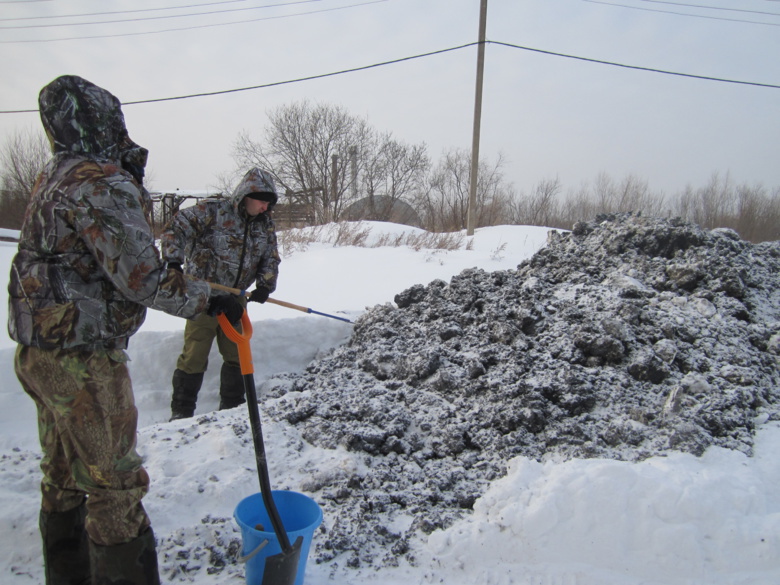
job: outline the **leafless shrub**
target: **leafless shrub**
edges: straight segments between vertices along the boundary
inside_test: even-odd
[[[462,149],[452,149],[445,152],[441,159],[428,175],[425,188],[416,194],[412,205],[419,211],[424,229],[435,232],[451,232],[466,228],[469,204],[471,161],[470,152]],[[512,185],[505,181],[502,169],[504,165],[503,157],[499,155],[496,162],[481,160],[479,164],[475,214],[477,227],[509,223],[511,204],[514,194]]]
[[[406,236],[398,245],[403,245],[408,246],[417,251],[424,249],[445,250],[457,250],[462,248],[465,238],[463,232],[445,232],[441,233],[427,232],[408,233]]]
[[[507,242],[503,242],[492,251],[491,252],[491,260],[498,261],[502,259],[507,246]]]
[[[780,240],[780,188],[775,188],[771,193],[761,185],[733,185],[728,174],[724,177],[714,173],[705,187],[695,189],[689,186],[672,202],[674,214],[694,222],[706,228],[727,227],[735,230],[742,238],[754,242]]]
[[[464,247],[465,235],[460,232],[450,232],[438,233],[419,230],[394,234],[382,234],[372,238],[370,226],[362,222],[335,222],[317,226],[279,230],[277,234],[280,251],[284,257],[289,257],[298,252],[305,252],[313,243],[328,244],[335,246],[349,246],[374,248],[381,247],[397,247],[406,246],[418,251],[425,249],[436,250],[457,250]]]
[[[358,222],[339,222],[329,225],[337,226],[333,246],[344,246],[365,247],[369,235],[371,231],[369,227],[364,227]]]

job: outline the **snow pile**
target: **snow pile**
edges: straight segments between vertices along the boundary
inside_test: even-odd
[[[628,214],[604,216],[576,225],[570,234],[550,233],[549,245],[515,270],[492,272],[469,269],[450,280],[415,286],[395,296],[395,303],[373,307],[358,320],[350,342],[311,364],[304,373],[275,376],[262,385],[267,417],[293,425],[308,444],[363,454],[342,467],[326,466],[301,488],[314,494],[331,523],[311,554],[318,562],[329,561],[344,552],[349,566],[396,564],[401,556],[414,563],[411,539],[449,526],[469,512],[492,480],[505,476],[509,459],[522,454],[542,462],[587,458],[639,461],[676,450],[699,456],[710,445],[751,454],[756,421],[779,420],[780,287],[780,243],[748,244],[730,230],[706,231],[687,223]]]

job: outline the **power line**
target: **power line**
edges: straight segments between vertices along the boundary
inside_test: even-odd
[[[122,102],[123,106],[179,100],[227,94],[266,88],[308,81],[346,74],[422,58],[458,50],[476,45],[477,41],[467,44],[416,55],[368,65],[332,72],[283,81],[232,89],[190,94],[179,96]],[[0,111],[0,114],[29,113],[39,112],[38,108],[28,110],[18,110]]]
[[[372,0],[349,5],[292,14],[264,17],[221,23],[213,23],[152,31],[98,35],[74,37],[69,37],[54,39],[12,40],[0,40],[0,44],[35,43],[98,39],[148,35],[191,30],[239,24],[296,17],[347,9],[390,1],[388,0]],[[320,0],[301,0],[310,2]]]
[[[150,99],[126,102],[122,105],[132,105],[186,99],[197,97],[202,97],[260,89],[277,86],[319,79],[351,73],[422,58],[458,50],[479,44],[476,42],[416,55],[373,64],[338,71],[329,73],[310,76],[289,80],[265,84],[234,89],[200,93],[174,97]]]
[[[600,64],[636,70],[697,79],[726,83],[746,85],[776,89],[780,89],[779,85],[737,80],[677,72],[646,67],[625,64],[571,55],[516,45],[514,44],[495,41],[486,41],[489,43],[544,54]]]
[[[702,8],[706,9],[736,12],[767,15],[776,16],[780,16],[780,13],[751,10],[734,8],[722,7],[674,2],[662,0],[637,0],[639,1],[651,3],[671,5],[694,8]]]
[[[282,81],[231,89],[189,94],[178,96],[122,102],[124,106],[180,100],[242,92],[308,81],[347,74],[432,56],[459,50],[481,44],[477,42],[471,42],[466,44],[401,58],[343,70]],[[491,44],[553,56],[578,60],[586,62],[642,71],[709,81],[753,86],[765,88],[780,89],[780,85],[737,80],[692,74],[671,71],[594,59],[539,49],[497,41],[486,40],[484,44]],[[0,111],[1,114],[37,113],[37,109]]]
[[[17,30],[43,28],[72,27],[79,26],[99,25],[147,21],[210,15],[280,7],[323,1],[321,0],[297,0],[297,1],[259,6],[207,11],[196,13],[153,16],[100,21],[67,23],[37,24],[16,26],[0,26],[0,30]]]
[[[191,8],[205,6],[227,4],[247,1],[245,0],[220,0],[222,1],[214,2],[156,8],[152,8],[129,10],[101,12],[86,13],[66,15],[40,16],[35,16],[8,18],[1,18],[0,22],[20,21],[29,20],[54,19],[59,18],[72,18],[92,16],[101,16],[119,14],[139,13],[181,9],[186,8]],[[0,2],[0,4],[5,3],[9,2]]]
[[[611,6],[650,12],[670,14],[679,16],[683,16],[706,19],[733,22],[771,26],[780,26],[780,23],[773,23],[758,21],[753,21],[721,17],[685,13],[672,11],[638,7],[639,6],[632,6],[599,0],[581,0],[587,2]]]

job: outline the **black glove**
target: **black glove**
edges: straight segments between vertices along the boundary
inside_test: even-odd
[[[182,264],[178,262],[168,262],[167,264],[167,268],[175,270],[181,273],[183,273],[183,271]]]
[[[240,321],[244,311],[244,307],[236,296],[229,294],[213,296],[209,302],[206,313],[210,316],[215,316],[224,312],[230,323],[234,325]]]
[[[254,290],[250,293],[249,300],[251,301],[260,303],[264,303],[268,300],[270,292],[267,288],[263,287],[259,287]]]

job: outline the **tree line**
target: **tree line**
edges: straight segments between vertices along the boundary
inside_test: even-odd
[[[15,133],[7,137],[0,150],[0,228],[17,229],[21,227],[24,216],[24,212],[35,182],[51,153],[50,146],[42,131],[35,131],[27,129]]]
[[[218,176],[217,187],[228,193],[231,185],[251,166],[259,166],[274,173],[282,197],[278,210],[295,209],[303,213],[310,223],[319,225],[343,220],[368,219],[412,224],[432,232],[451,232],[466,229],[470,182],[470,151],[454,148],[445,151],[436,162],[431,160],[426,144],[408,144],[372,127],[365,119],[351,114],[341,106],[304,101],[272,109],[260,137],[241,132],[234,141],[232,155],[236,169]],[[635,211],[646,215],[682,217],[706,228],[727,227],[736,230],[744,239],[755,242],[780,239],[780,188],[769,189],[761,185],[735,184],[728,175],[714,173],[706,185],[696,188],[690,186],[671,196],[651,189],[646,181],[631,175],[617,180],[602,172],[591,182],[565,192],[557,177],[542,179],[528,191],[517,191],[504,175],[505,161],[500,155],[494,160],[483,159],[479,163],[475,216],[477,227],[506,224],[542,226],[569,229],[576,221],[591,219],[600,213]],[[30,130],[12,135],[0,148],[0,227],[18,229],[36,176],[49,156],[47,141]]]

